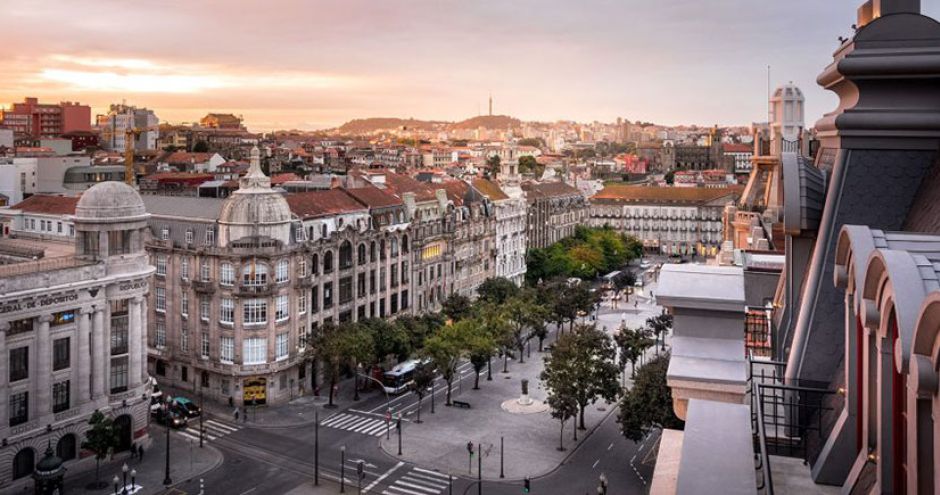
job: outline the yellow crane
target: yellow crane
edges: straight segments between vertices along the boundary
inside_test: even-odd
[[[156,126],[151,127],[137,128],[137,127],[125,129],[125,147],[124,152],[125,182],[130,185],[135,185],[135,172],[134,168],[135,154],[135,148],[134,144],[137,138],[143,132],[160,129]]]

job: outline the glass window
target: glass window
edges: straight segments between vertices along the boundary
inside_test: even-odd
[[[357,297],[366,297],[366,275],[364,272],[357,275]]]
[[[74,310],[71,310],[54,313],[52,316],[52,320],[50,324],[52,326],[64,325],[72,323],[75,321],[76,311]]]
[[[280,284],[289,280],[289,261],[285,259],[277,261],[276,270],[275,281]]]
[[[228,337],[224,336],[220,338],[220,358],[221,362],[226,363],[232,363],[234,359],[234,337]]]
[[[253,261],[250,263],[246,264],[242,271],[242,283],[246,286],[259,286],[267,284],[267,267],[263,264],[258,264]]]
[[[70,380],[65,380],[65,381],[54,383],[52,392],[53,398],[53,412],[58,413],[69,409],[70,405]]]
[[[29,400],[28,392],[24,391],[25,392],[15,393],[10,395],[9,410],[9,425],[14,426],[28,422],[29,414],[28,406]]]
[[[193,244],[194,240],[194,234],[193,230],[189,229],[185,232],[185,243],[188,244]]]
[[[125,354],[128,352],[128,299],[111,301],[111,344],[110,349],[112,355]]]
[[[165,241],[169,239],[169,228],[165,226],[161,229],[161,240]]]
[[[110,365],[110,390],[112,394],[126,391],[128,384],[128,359],[127,355],[122,357],[112,358]]]
[[[203,260],[200,265],[200,277],[202,281],[210,281],[210,266],[208,260]]]
[[[234,266],[230,263],[222,263],[220,267],[220,284],[226,286],[230,286],[234,285],[235,281],[235,273]]]
[[[246,325],[263,324],[267,322],[267,301],[264,299],[247,299],[242,303],[243,307],[243,324]]]
[[[209,358],[209,336],[208,332],[202,332],[201,335],[200,356],[204,358]]]
[[[339,250],[339,261],[340,269],[349,269],[352,265],[352,244],[348,241],[344,241],[341,246]]]
[[[365,244],[359,244],[357,250],[357,261],[359,265],[366,264],[366,249]]]
[[[331,308],[333,303],[332,284],[331,282],[328,282],[323,285],[323,308],[328,309],[326,308]]]
[[[302,257],[298,259],[298,272],[301,277],[306,277],[307,275],[307,262],[305,257]]]
[[[181,279],[188,280],[190,276],[189,273],[189,257],[185,256],[181,258],[180,267]]]
[[[306,294],[302,293],[297,297],[298,305],[298,314],[305,314],[307,309],[307,299]]]
[[[200,319],[204,321],[208,321],[210,316],[210,300],[206,297],[200,297]]]
[[[319,295],[319,286],[314,286],[311,290],[311,311],[315,312],[319,311],[320,304]]]
[[[155,335],[155,345],[158,349],[162,349],[166,347],[166,331],[165,322],[161,320],[157,320],[155,327],[156,328]]]
[[[323,258],[323,273],[331,273],[333,270],[333,256],[332,251],[325,251]]]
[[[289,333],[285,332],[276,336],[276,360],[282,360],[288,358],[288,351]]]
[[[189,298],[188,293],[184,291],[181,293],[181,297],[180,301],[181,305],[181,315],[184,317],[188,317],[189,311]]]
[[[243,352],[244,360],[243,364],[247,365],[258,364],[262,364],[266,363],[266,339],[262,338],[248,338],[243,340]]]
[[[15,348],[9,351],[10,366],[9,375],[9,381],[14,382],[28,378],[29,374],[29,349],[28,345],[23,347]]]
[[[221,323],[231,324],[234,323],[234,300],[230,298],[222,298],[220,302],[220,314],[219,319]]]
[[[7,337],[23,333],[27,333],[33,330],[34,320],[33,318],[28,318],[24,319],[16,320],[10,322],[10,327],[7,333]]]
[[[130,251],[130,231],[108,231],[109,247],[109,255],[117,255],[128,254]]]
[[[289,295],[277,295],[276,298],[276,321],[282,321],[288,319],[289,315]]]
[[[70,367],[70,340],[69,336],[64,338],[56,339],[53,343],[53,371],[65,369]]]
[[[164,287],[155,287],[154,293],[155,295],[155,307],[156,311],[161,312],[166,312],[166,295]]]
[[[206,246],[210,246],[214,245],[215,241],[215,233],[213,229],[207,229],[205,233],[205,244]]]
[[[352,277],[345,277],[339,280],[339,303],[344,304],[350,302],[352,298],[353,293],[352,286]]]
[[[184,327],[180,329],[180,348],[183,353],[188,353],[189,347],[189,333],[187,328]]]

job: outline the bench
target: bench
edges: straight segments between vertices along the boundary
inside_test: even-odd
[[[471,408],[471,404],[467,402],[454,400],[452,403],[453,406],[461,408],[469,409]]]

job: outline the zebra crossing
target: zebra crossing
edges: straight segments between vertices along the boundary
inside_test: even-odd
[[[224,436],[236,432],[242,428],[236,425],[210,419],[206,419],[202,422],[206,432],[205,441],[213,441]],[[186,429],[182,430],[177,430],[179,434],[188,439],[197,442],[199,441],[199,423],[198,418],[194,418],[189,421]]]
[[[419,468],[414,466],[410,471],[398,478],[387,487],[382,490],[381,495],[434,495],[439,494],[448,489],[450,481],[449,476],[438,472]]]
[[[322,426],[373,436],[380,436],[385,434],[387,426],[386,421],[383,419],[358,415],[349,413],[340,413],[329,418],[321,423]],[[395,425],[387,425],[393,428]]]

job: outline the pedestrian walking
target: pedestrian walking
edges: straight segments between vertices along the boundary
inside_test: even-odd
[[[132,460],[137,457],[137,445],[133,443],[130,449],[130,457]]]
[[[239,418],[239,410],[236,406],[233,413],[236,424]]]
[[[139,462],[142,462],[144,455],[144,449],[141,443],[139,446],[138,444],[138,456]]]

